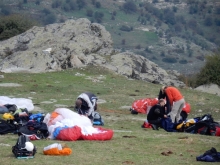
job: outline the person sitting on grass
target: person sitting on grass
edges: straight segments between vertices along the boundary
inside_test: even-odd
[[[166,114],[165,116],[164,104],[165,106],[165,101],[164,99],[160,99],[156,105],[152,106],[147,116],[148,123],[149,122],[152,126],[153,130],[158,130],[159,127],[161,127],[161,121],[163,118],[167,118]]]

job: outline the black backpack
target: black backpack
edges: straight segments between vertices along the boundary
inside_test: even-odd
[[[12,147],[12,152],[16,158],[20,159],[25,158],[33,158],[36,152],[36,148],[35,145],[32,151],[28,151],[25,147],[26,146],[26,142],[30,142],[29,138],[28,137],[24,135],[20,135],[15,146]]]
[[[16,127],[18,126],[13,123],[13,120],[6,120],[8,121],[1,119],[0,120],[0,135],[11,133],[15,133],[16,135],[17,131],[18,128]]]

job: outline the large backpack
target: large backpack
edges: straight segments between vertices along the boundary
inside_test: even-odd
[[[15,146],[12,147],[12,152],[16,158],[20,159],[23,158],[33,158],[36,152],[36,147],[31,143],[28,137],[24,135],[20,135]],[[30,148],[32,148],[32,146],[29,148],[28,148],[27,144],[28,145],[33,145],[33,149],[30,150]]]

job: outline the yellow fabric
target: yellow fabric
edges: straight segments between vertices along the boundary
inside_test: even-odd
[[[182,127],[184,123],[183,122],[179,124],[176,128],[177,130],[182,128]]]
[[[4,113],[2,117],[4,120],[13,120],[14,118],[14,116],[10,113]]]

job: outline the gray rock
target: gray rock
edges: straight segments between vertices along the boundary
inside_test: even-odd
[[[216,84],[208,84],[206,85],[202,85],[196,88],[195,89],[195,90],[204,92],[217,95],[218,96],[220,96],[220,87]]]
[[[129,78],[142,80],[157,84],[180,86],[186,86],[183,82],[178,81],[176,72],[170,72],[169,74],[164,70],[154,63],[143,57],[130,52],[120,53],[116,50],[113,49],[113,44],[110,33],[101,25],[96,23],[92,23],[85,18],[75,20],[71,19],[63,23],[57,23],[48,25],[44,27],[35,27],[19,35],[4,41],[0,42],[0,71],[5,73],[16,72],[27,72],[34,73],[56,71],[60,71],[64,69],[73,68],[84,67],[88,65],[97,65],[111,70],[121,75],[123,75]]]

